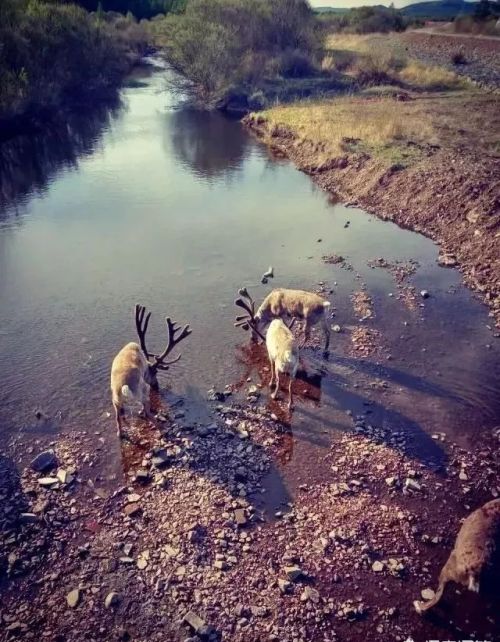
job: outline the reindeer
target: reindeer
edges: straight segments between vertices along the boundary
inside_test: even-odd
[[[438,588],[433,598],[427,602],[414,601],[414,607],[418,613],[422,613],[434,607],[441,600],[445,587],[448,582],[452,581],[462,585],[474,592],[478,593],[483,583],[489,580],[500,580],[500,499],[494,499],[473,512],[465,519],[458,533],[454,547],[440,574]]]
[[[251,327],[253,336],[259,336],[266,344],[271,370],[271,379],[269,385],[271,389],[276,375],[276,387],[271,396],[275,400],[279,390],[279,374],[286,374],[290,375],[289,388],[288,407],[290,411],[293,407],[292,384],[297,372],[299,364],[299,351],[291,330],[295,320],[291,321],[290,325],[286,325],[282,319],[273,319],[269,326],[265,337],[260,333],[255,313],[255,304],[245,287],[239,290],[240,297],[234,303],[244,309],[246,314],[236,317],[235,325],[249,331]]]
[[[292,333],[288,326],[280,319],[274,319],[270,324],[266,334],[266,343],[271,369],[271,379],[269,385],[271,389],[276,375],[276,387],[271,397],[276,400],[279,388],[279,377],[280,373],[289,374],[288,403],[288,409],[291,410],[293,406],[292,387],[293,380],[295,379],[299,363],[299,351]]]
[[[310,337],[311,327],[319,323],[322,324],[325,339],[324,352],[328,351],[330,339],[330,329],[327,314],[330,303],[317,294],[301,290],[281,289],[276,289],[267,295],[254,317],[257,325],[261,327],[276,318],[283,318],[287,316],[305,320],[304,337],[301,347],[305,346]]]
[[[158,390],[159,386],[157,376],[159,370],[168,370],[171,365],[179,361],[181,355],[170,361],[165,360],[174,348],[192,332],[188,324],[181,330],[168,316],[166,320],[168,339],[167,346],[161,354],[157,355],[149,352],[146,346],[145,338],[152,312],[146,313],[145,306],[135,305],[135,323],[140,345],[133,342],[126,344],[114,358],[111,369],[111,384],[112,400],[115,412],[117,432],[118,437],[122,437],[122,423],[123,407],[127,401],[136,401],[140,403],[147,419],[151,421],[154,419],[150,409],[149,396],[149,387]]]

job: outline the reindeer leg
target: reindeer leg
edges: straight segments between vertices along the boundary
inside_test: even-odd
[[[143,411],[146,419],[153,423],[154,423],[154,417],[151,411],[150,394],[149,385],[146,384],[143,388],[142,396],[143,400],[142,405]]]
[[[122,437],[122,410],[118,403],[117,402],[113,402],[113,406],[115,411],[115,415],[117,432],[117,436],[120,440]]]
[[[293,400],[292,389],[292,385],[294,378],[290,373],[289,389],[288,393],[289,391],[288,409],[291,411],[293,408]]]
[[[301,343],[301,348],[304,348],[306,344],[309,340],[310,339],[311,325],[308,319],[306,319],[304,329],[304,337],[302,345]]]
[[[271,372],[271,378],[269,384],[269,386],[271,389],[274,381],[274,376],[275,372],[274,367],[274,361],[269,357]]]
[[[279,371],[276,367],[275,369],[276,377],[276,386],[275,390],[271,395],[272,399],[276,399],[278,393],[279,387]]]
[[[325,339],[325,343],[324,352],[326,356],[328,354],[330,339],[330,328],[328,320],[326,316],[326,311],[323,317],[323,328]]]

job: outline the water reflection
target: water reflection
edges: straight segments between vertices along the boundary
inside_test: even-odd
[[[210,181],[222,178],[226,180],[241,168],[250,151],[250,139],[238,122],[229,119],[218,113],[212,113],[191,109],[181,109],[170,113],[168,119],[168,125],[164,129],[164,139],[165,151],[169,153],[173,152],[177,160],[197,176]]]
[[[94,153],[98,147],[103,134],[107,130],[121,108],[120,100],[116,97],[105,104],[96,105],[92,109],[70,114],[58,122],[48,126],[42,131],[33,135],[16,136],[0,145],[0,221],[13,213],[18,214],[21,207],[34,195],[42,195],[61,171],[67,168],[77,169],[82,159]]]

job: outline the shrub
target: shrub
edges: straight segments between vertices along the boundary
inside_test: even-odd
[[[105,26],[100,24],[82,9],[73,5],[46,4],[37,0],[2,0],[0,18],[0,113],[3,117],[20,113],[34,107],[45,107],[55,105],[67,98],[118,84],[127,67],[122,48],[110,35]]]
[[[452,53],[451,58],[452,63],[455,65],[462,65],[467,64],[467,60],[464,52],[462,49],[456,51]]]
[[[195,0],[190,0],[184,14],[165,18],[167,54],[173,66],[191,81],[202,99],[206,101],[213,100],[233,86],[249,84],[253,86],[269,75],[299,76],[314,72],[316,53],[321,47],[314,16],[306,0]]]

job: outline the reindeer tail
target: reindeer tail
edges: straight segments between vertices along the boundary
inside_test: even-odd
[[[329,308],[331,306],[331,302],[327,301],[324,301],[323,303],[323,307],[325,308]]]
[[[417,613],[421,614],[426,611],[434,607],[440,600],[443,594],[446,582],[440,581],[438,588],[434,596],[430,601],[424,602],[414,601],[414,606],[417,612]]]
[[[122,395],[126,398],[129,399],[133,399],[134,397],[133,393],[129,386],[125,384],[125,385],[122,386],[121,391]]]

